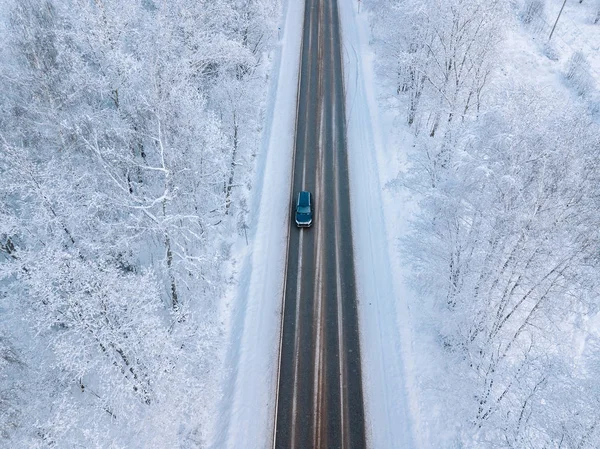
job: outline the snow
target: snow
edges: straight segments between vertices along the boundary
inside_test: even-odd
[[[600,80],[600,60],[597,56],[600,46],[600,28],[597,24],[593,24],[593,8],[578,2],[567,2],[557,24],[550,43],[560,50],[560,62],[563,66],[569,57],[575,52],[580,52],[588,57],[597,87]],[[563,4],[563,0],[551,0],[548,5],[543,27],[537,34],[537,41],[546,42]]]
[[[570,59],[576,54],[581,54],[585,59],[588,71],[585,82],[589,84],[586,94],[591,98],[586,98],[592,109],[597,109],[600,102],[597,91],[600,87],[600,26],[593,24],[593,7],[577,2],[567,2],[557,23],[556,21],[564,0],[552,0],[547,3],[544,12],[528,25],[519,24],[517,28],[507,27],[501,53],[498,57],[499,69],[507,78],[519,82],[528,80],[543,89],[563,90]],[[556,27],[549,41],[548,38],[556,22]]]
[[[224,363],[228,374],[223,384],[221,406],[209,440],[209,447],[221,449],[249,449],[266,447],[273,434],[284,273],[288,232],[293,143],[296,113],[296,98],[304,6],[302,2],[286,0],[283,5],[282,24],[280,28],[281,42],[273,57],[271,81],[261,148],[256,164],[255,185],[248,236],[250,247],[237,251],[245,251],[239,278],[238,290],[224,314],[232,317],[228,320],[230,347]]]
[[[201,97],[189,96],[188,81],[196,78],[185,70],[179,73],[177,64],[155,65],[153,73],[165,82],[178,81],[169,95],[172,103],[164,102],[159,88],[142,89],[146,77],[111,76],[112,67],[129,67],[128,73],[145,74],[146,70],[136,70],[137,62],[145,60],[132,51],[140,51],[140,55],[162,55],[165,62],[173,59],[173,46],[181,44],[181,49],[190,49],[176,39],[155,39],[154,25],[159,25],[166,36],[172,35],[169,30],[190,30],[199,26],[197,11],[192,8],[185,22],[178,23],[179,12],[187,12],[186,2],[179,2],[172,8],[164,8],[161,16],[150,4],[128,9],[112,15],[98,14],[98,8],[91,7],[71,16],[66,5],[38,17],[30,11],[36,2],[15,9],[15,24],[0,22],[8,43],[22,42],[22,51],[10,51],[4,81],[17,89],[3,89],[9,117],[6,121],[3,151],[10,150],[10,157],[5,156],[3,170],[8,179],[2,192],[9,214],[2,209],[4,244],[8,244],[7,236],[21,233],[20,227],[26,230],[34,245],[23,244],[24,259],[7,266],[7,277],[18,277],[24,266],[28,274],[23,282],[0,284],[0,297],[24,309],[6,307],[0,312],[12,320],[0,329],[0,350],[9,354],[0,360],[9,366],[2,373],[12,390],[14,378],[17,394],[10,398],[20,416],[9,426],[20,427],[17,437],[27,441],[42,438],[55,439],[58,446],[69,446],[64,441],[94,441],[108,443],[120,440],[147,447],[178,437],[191,444],[207,441],[213,449],[247,449],[271,447],[275,419],[282,313],[282,302],[288,233],[291,229],[290,218],[292,160],[296,114],[296,100],[303,21],[304,1],[282,0],[281,26],[277,30],[279,45],[266,58],[270,63],[261,68],[270,71],[269,93],[263,109],[265,113],[261,144],[253,168],[254,183],[246,183],[246,166],[235,176],[244,193],[246,186],[252,185],[248,236],[237,237],[232,219],[227,219],[226,228],[215,228],[211,233],[213,240],[207,246],[180,257],[180,262],[194,261],[190,266],[194,270],[213,270],[220,275],[202,280],[200,275],[186,288],[198,293],[201,300],[191,307],[187,324],[178,330],[182,335],[171,341],[166,338],[166,326],[161,329],[158,303],[153,302],[162,295],[152,290],[156,282],[164,286],[162,297],[172,296],[172,305],[176,300],[173,280],[168,280],[172,256],[168,256],[167,271],[163,259],[165,229],[157,216],[141,204],[147,201],[150,209],[162,203],[163,223],[173,222],[181,216],[176,214],[197,203],[184,201],[182,191],[194,185],[192,173],[197,168],[203,168],[195,174],[212,172],[199,162],[220,158],[214,169],[221,177],[228,172],[218,167],[237,164],[234,156],[230,162],[219,151],[225,147],[225,137],[218,128],[227,129],[228,121],[213,120],[210,109],[205,110]],[[456,414],[461,407],[453,398],[469,398],[462,392],[452,395],[458,383],[454,362],[441,355],[439,342],[434,341],[435,326],[423,319],[425,296],[415,294],[405,285],[408,274],[401,260],[402,255],[398,242],[407,232],[409,221],[416,211],[415,200],[407,190],[387,188],[398,179],[398,174],[407,171],[407,156],[412,146],[412,131],[401,123],[403,99],[391,92],[383,74],[376,78],[373,68],[375,56],[371,43],[370,23],[367,10],[360,11],[361,0],[339,0],[343,33],[344,76],[346,81],[348,142],[359,318],[368,445],[374,449],[432,447],[445,448],[473,437],[468,447],[477,447],[477,442],[493,437],[470,435],[473,431],[467,428],[467,415]],[[597,10],[597,3],[546,0],[541,16],[528,25],[518,22],[517,17],[524,2],[507,2],[506,6],[514,16],[504,26],[506,37],[494,55],[497,66],[490,78],[488,95],[510,98],[519,89],[552,93],[553,103],[568,110],[571,102],[587,104],[591,119],[600,119],[600,24],[592,24]],[[98,346],[91,336],[99,340],[116,341],[117,359],[129,366],[119,347],[131,346],[133,351],[141,351],[140,361],[151,360],[145,367],[153,376],[157,399],[147,411],[139,400],[138,387],[130,388],[109,358],[99,354],[84,354],[80,352]],[[574,313],[557,326],[568,350],[574,350],[573,363],[577,365],[582,378],[595,360],[600,334],[600,313],[590,307],[589,315]],[[162,165],[141,165],[120,152],[121,133],[140,134],[133,139],[141,144],[149,140],[157,140],[160,150],[149,157],[150,161],[162,159]],[[135,189],[123,187],[110,170],[122,167],[165,174],[177,173],[178,181],[172,191],[178,195],[168,195],[168,183],[161,177],[155,178],[146,174],[140,178],[140,195],[147,188],[147,196],[131,195]],[[69,75],[56,85],[39,70],[31,70],[23,59],[23,65],[17,60],[26,55],[30,43],[51,64],[55,64],[54,51],[47,52],[47,45],[55,46],[61,57],[55,68],[56,81],[63,72]],[[189,241],[204,242],[199,235],[204,232],[198,219],[198,228],[192,229],[186,225],[166,227],[173,237],[167,235],[166,247],[185,247]],[[66,305],[76,310],[80,304],[101,306],[103,313],[95,313],[93,308],[86,314],[85,329],[77,318],[64,327],[61,317],[65,300],[77,299],[83,293],[86,300]],[[112,334],[95,317],[107,316],[103,298],[110,298],[113,315],[122,317],[122,310],[141,313],[125,321],[119,332]],[[107,252],[98,261],[76,258],[65,262],[55,258],[77,254],[81,251],[72,235],[81,235],[81,246],[91,254]],[[119,90],[140,93],[139,98],[149,98],[137,112],[135,102],[123,101],[120,107],[117,95]],[[101,136],[106,129],[115,131],[115,141],[107,137],[105,148],[87,143],[88,134]],[[165,108],[164,120],[156,114],[160,139],[154,139],[154,120],[147,120],[143,113],[155,107]],[[134,112],[144,125],[143,129],[130,129],[128,124],[120,120],[128,114],[121,114],[120,108]],[[113,256],[112,251],[119,248],[111,238],[95,238],[91,232],[94,228],[101,236],[104,229],[121,240],[127,251]],[[215,103],[239,84],[233,79],[207,96]],[[189,148],[205,146],[215,150],[207,153],[192,151],[184,154],[179,151],[179,144],[186,148],[186,138],[204,142]],[[193,356],[188,365],[184,359],[179,371],[168,372],[173,365],[168,355],[177,353]],[[111,35],[120,30],[125,22],[130,22],[134,33],[117,40],[118,45],[112,45]],[[35,309],[38,299],[53,296],[51,313],[46,317],[42,308]],[[141,266],[155,266],[158,279],[152,279],[144,270],[139,277],[133,268],[138,261]],[[35,39],[36,35],[53,29],[49,25],[58,27],[49,44]],[[221,287],[214,284],[223,279],[232,284],[225,301],[221,301]],[[562,410],[551,410],[556,416],[584,407],[574,401]],[[138,413],[138,424],[133,432],[121,423]],[[86,400],[95,403],[100,399],[111,405],[103,409],[91,404],[88,416],[85,412]],[[95,299],[97,304],[87,299],[91,283],[101,286]],[[201,29],[215,37],[215,27],[202,17]],[[253,127],[244,148],[253,148],[254,121],[243,126]],[[100,379],[107,384],[102,388],[108,395],[104,398],[94,392]],[[241,193],[237,211],[243,219],[246,198]],[[239,41],[228,37],[223,45],[240,50]],[[563,4],[566,4],[551,40],[547,40]],[[164,343],[178,342],[172,349],[153,344],[153,337]],[[268,13],[253,20],[268,29]],[[162,131],[168,129],[177,130],[163,140],[172,142],[163,148]],[[93,104],[98,101],[95,87],[111,106]],[[217,1],[208,14],[219,14],[224,5]],[[77,423],[90,424],[100,413],[106,423],[94,422],[88,429]],[[21,207],[13,207],[13,195],[26,199]],[[37,161],[36,155],[43,146],[50,149],[46,156]],[[194,52],[184,52],[182,61],[196,61]],[[114,210],[115,216],[107,220],[98,211]],[[165,217],[164,200],[171,202],[172,214]],[[540,400],[542,404],[560,403],[550,395]],[[578,66],[568,74],[575,54],[580,55]],[[101,264],[107,261],[123,265],[109,270]],[[29,94],[40,89],[47,90],[48,98]],[[241,110],[254,110],[252,98],[245,98],[247,104]],[[132,212],[142,210],[151,220],[147,222]],[[40,331],[30,345],[28,339],[40,329],[52,329],[48,334]],[[165,165],[165,148],[173,164],[172,170]],[[57,385],[67,379],[79,378],[80,383]],[[64,249],[65,231],[74,246]],[[64,105],[56,109],[52,98],[64,99]],[[571,421],[577,426],[586,424],[583,418],[576,417]],[[5,11],[12,10],[19,2],[6,2]],[[21,136],[40,133],[28,143]],[[214,22],[226,26],[229,15],[223,15],[223,19]],[[37,242],[48,249],[35,254]],[[257,76],[256,88],[263,89],[262,77]],[[53,210],[52,204],[60,205],[62,217]],[[99,177],[90,175],[89,169],[100,169]],[[216,321],[213,315],[213,307],[221,307]],[[22,110],[23,99],[35,100]],[[21,395],[21,383],[32,391]],[[583,393],[577,400],[586,399],[585,384],[581,384]],[[226,242],[221,242],[221,233],[231,234]],[[138,232],[148,232],[149,238],[134,236]],[[14,417],[6,415],[0,422],[9,423]],[[72,96],[73,86],[82,87],[77,95]],[[37,222],[31,230],[20,224]],[[187,272],[177,281],[186,285]],[[74,333],[63,333],[65,328],[84,336],[83,340]],[[371,1],[375,9],[387,3]],[[232,61],[245,61],[240,55],[233,55]],[[190,366],[198,376],[187,376]],[[113,404],[119,419],[113,422]],[[20,124],[10,132],[12,120]],[[538,411],[537,418],[541,423],[545,416]],[[131,222],[118,218],[130,214]],[[111,379],[123,380],[122,384],[114,385]],[[78,138],[89,145],[78,147]],[[218,352],[218,363],[213,363],[214,352]],[[50,364],[36,366],[36,359]],[[189,334],[195,337],[193,343],[187,343]],[[143,344],[127,344],[123,338]],[[573,376],[573,385],[579,388],[578,379]],[[223,268],[221,257],[230,259]],[[169,112],[186,110],[186,114],[173,114]],[[497,430],[499,421],[487,428]],[[10,339],[15,340],[14,358]],[[22,173],[32,178],[24,183]],[[202,426],[200,434],[196,435],[196,425]],[[281,2],[270,2],[277,10]],[[158,73],[168,67],[164,78]],[[549,373],[556,380],[562,378],[555,373]],[[92,39],[85,32],[92,27]],[[198,329],[191,324],[198,317]],[[77,195],[71,195],[73,187],[77,187]],[[42,188],[36,178],[39,170]],[[59,113],[59,120],[53,120],[54,113]],[[22,168],[15,171],[22,161],[26,161]],[[228,112],[226,106],[215,111]],[[203,181],[198,188],[211,185]],[[44,339],[47,334],[51,336],[51,343]],[[215,44],[204,49],[221,48]],[[55,216],[49,224],[47,219],[49,215]],[[115,434],[102,432],[112,428]],[[107,175],[115,182],[106,183]],[[64,151],[64,144],[69,144],[69,151]],[[61,333],[55,333],[53,327],[60,328]],[[549,348],[555,353],[563,348]],[[30,428],[22,423],[34,422]],[[71,45],[72,39],[82,45]],[[188,116],[189,122],[178,120]],[[170,382],[177,377],[182,382]],[[90,368],[94,362],[101,366]],[[115,199],[108,192],[117,193]],[[147,231],[141,229],[151,223]],[[106,345],[99,345],[104,353]],[[182,419],[168,419],[177,415]],[[216,217],[215,210],[208,216]],[[8,259],[19,257],[4,255]],[[71,226],[78,231],[72,234]],[[94,157],[85,156],[89,151]],[[93,181],[86,186],[85,180]],[[57,22],[53,23],[55,11]]]
[[[416,399],[410,395],[412,382],[410,317],[407,300],[408,294],[402,283],[398,261],[394,259],[396,245],[389,237],[386,223],[398,223],[389,215],[398,211],[398,207],[385,201],[383,185],[388,174],[379,172],[382,167],[395,168],[385,137],[392,134],[384,131],[391,125],[390,116],[380,117],[376,102],[375,79],[372,66],[373,55],[368,45],[369,39],[367,17],[358,14],[358,2],[339,2],[343,35],[349,159],[356,274],[358,289],[363,379],[369,448],[411,448],[415,446]]]

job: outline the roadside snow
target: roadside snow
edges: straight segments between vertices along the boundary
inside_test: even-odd
[[[289,227],[289,212],[293,141],[295,126],[296,103],[304,2],[285,0],[283,5],[282,24],[279,31],[281,41],[272,61],[273,68],[260,153],[257,158],[255,179],[247,248],[236,248],[243,260],[236,293],[223,313],[230,342],[225,361],[226,378],[223,382],[220,412],[208,436],[209,446],[215,449],[248,449],[269,447],[273,434],[276,387],[286,244]]]
[[[407,293],[402,285],[401,270],[395,254],[396,242],[389,240],[386,223],[402,226],[395,215],[404,207],[397,202],[388,209],[384,196],[383,184],[390,176],[380,174],[380,167],[395,168],[397,158],[387,153],[389,147],[383,139],[392,133],[382,132],[391,125],[390,117],[380,117],[376,102],[375,83],[372,66],[373,55],[368,45],[369,36],[367,19],[358,14],[358,3],[354,1],[339,1],[340,17],[343,33],[346,105],[352,211],[358,293],[362,364],[368,439],[368,446],[374,449],[413,448],[418,443],[417,401],[411,394],[412,377],[410,320]]]

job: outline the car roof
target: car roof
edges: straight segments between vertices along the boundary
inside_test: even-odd
[[[299,204],[304,205],[308,205],[310,201],[310,192],[306,191],[302,191],[299,193],[298,200]]]

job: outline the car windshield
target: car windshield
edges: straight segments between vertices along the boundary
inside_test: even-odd
[[[310,207],[306,206],[298,206],[297,212],[301,214],[309,214],[310,212]]]

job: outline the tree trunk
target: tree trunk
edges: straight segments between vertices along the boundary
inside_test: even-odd
[[[229,208],[231,203],[231,192],[233,185],[235,174],[235,163],[237,154],[238,146],[238,128],[236,112],[234,110],[233,117],[233,149],[231,158],[229,179],[225,189],[225,198],[226,208],[225,212],[226,216],[229,212]]]

